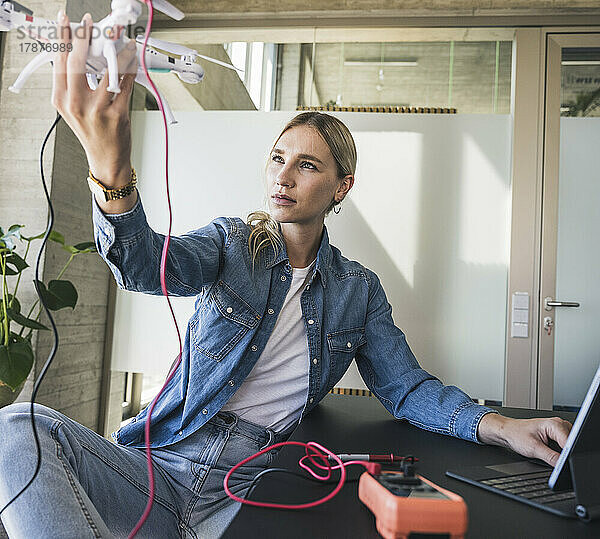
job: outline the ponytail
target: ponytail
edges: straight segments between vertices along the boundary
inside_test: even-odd
[[[284,241],[278,223],[266,211],[256,211],[248,215],[247,223],[251,228],[251,232],[248,239],[248,245],[253,267],[261,251],[270,245],[272,245],[276,256],[284,246]]]

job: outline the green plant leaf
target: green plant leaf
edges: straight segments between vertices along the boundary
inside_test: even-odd
[[[96,252],[95,243],[91,242],[84,242],[78,244],[74,246],[67,245],[63,245],[63,249],[72,254],[78,254],[92,252]]]
[[[5,275],[9,276],[16,275],[19,273],[6,265],[5,271]]]
[[[0,381],[10,387],[13,391],[26,379],[33,365],[34,356],[31,345],[27,342],[11,342],[8,346],[0,345]]]
[[[60,233],[54,230],[52,230],[49,235],[49,239],[62,245],[66,245],[65,244],[64,236]]]
[[[8,237],[17,238],[21,239],[20,229],[24,227],[26,225],[14,224],[9,227],[8,232],[4,232],[1,228],[0,231],[0,239],[4,239]]]
[[[19,273],[25,269],[29,266],[24,259],[14,252],[6,257],[7,270],[9,269],[8,266],[10,263],[14,268],[10,268],[11,272],[15,271],[13,273],[8,273],[8,271],[5,273],[14,275]]]
[[[12,331],[11,330],[10,335],[11,342],[30,342],[30,339],[23,337],[16,333]]]
[[[21,311],[21,307],[20,303],[17,298],[15,298],[12,294],[8,294],[8,304],[9,308],[16,312],[18,315]]]
[[[45,234],[45,231],[35,236],[30,237],[22,236],[21,236],[23,240],[30,241],[42,238]]]
[[[78,294],[75,288],[71,282],[67,280],[51,280],[48,285],[48,289],[42,281],[37,281],[38,286],[43,299],[49,310],[55,311],[68,307],[74,308],[77,302]]]
[[[5,235],[1,240],[4,247],[5,247],[10,251],[12,252],[15,248],[15,244],[14,239]]]
[[[33,329],[42,330],[47,330],[50,329],[33,319],[27,318],[19,313],[14,311],[10,307],[7,311],[9,318],[15,322],[25,327]]]
[[[78,250],[74,247],[69,245],[64,245],[63,244],[62,249],[72,254],[78,254]]]
[[[19,238],[20,236],[20,230],[22,227],[23,229],[25,225],[15,224],[9,227],[8,231],[9,235],[11,233],[15,233]]]
[[[97,252],[96,246],[94,242],[83,242],[75,245],[74,244],[74,248],[80,253]]]
[[[20,229],[24,227],[24,225],[14,224],[16,225],[11,225],[7,232],[5,232],[0,228],[0,239],[5,246],[11,250],[15,248],[15,239],[21,239]]]

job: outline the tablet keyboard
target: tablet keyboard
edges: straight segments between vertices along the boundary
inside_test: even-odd
[[[552,470],[539,472],[514,475],[498,478],[479,481],[483,484],[493,488],[543,504],[550,504],[558,501],[574,499],[576,494],[572,491],[557,492],[548,488],[548,481]]]

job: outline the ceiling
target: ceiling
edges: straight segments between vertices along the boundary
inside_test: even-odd
[[[320,25],[357,24],[387,26],[391,25],[410,26],[418,25],[429,26],[463,26],[469,23],[504,26],[572,24],[579,25],[600,24],[600,8],[598,0],[401,0],[282,0],[275,2],[269,0],[172,0],[172,4],[185,13],[184,21],[173,21],[162,15],[157,16],[156,25],[166,26],[179,25],[192,26],[202,21],[203,26],[218,25],[242,26],[259,21],[263,24],[294,24],[315,26],[315,15],[318,15]]]

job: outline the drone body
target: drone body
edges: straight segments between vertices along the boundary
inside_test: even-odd
[[[141,13],[141,3],[137,0],[113,0],[111,14],[93,25],[92,33],[86,66],[86,76],[89,87],[94,91],[98,86],[98,81],[108,72],[108,90],[115,94],[120,93],[117,57],[130,40],[123,34],[122,27],[135,22]],[[149,42],[165,50],[173,50],[175,54],[180,54],[181,58],[177,59],[143,45],[143,39],[140,35],[137,41],[138,69],[136,81],[150,91],[157,100],[161,99],[168,119],[171,124],[177,123],[168,104],[159,91],[155,91],[142,67],[142,54],[149,72],[173,72],[185,83],[199,83],[204,77],[204,69],[194,61],[197,56],[230,68],[237,69],[230,65],[201,55],[196,52],[183,46],[149,38]],[[55,54],[58,50],[59,25],[56,21],[35,17],[29,9],[11,0],[3,0],[0,5],[0,31],[9,31],[15,28],[20,33],[37,41],[42,46],[42,52],[25,67],[9,90],[18,93],[25,84],[30,75],[40,66],[52,61]],[[152,2],[157,8],[176,19],[181,19],[183,14],[164,0]],[[70,22],[71,32],[81,32],[82,24]]]

